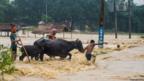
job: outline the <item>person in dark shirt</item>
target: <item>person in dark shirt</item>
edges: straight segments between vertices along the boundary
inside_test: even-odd
[[[18,45],[20,40],[21,39],[17,40],[16,29],[16,25],[12,24],[10,25],[11,27],[11,33],[10,37],[11,43],[11,48],[10,46],[12,53],[12,60],[15,61],[16,60],[17,52],[17,43]]]

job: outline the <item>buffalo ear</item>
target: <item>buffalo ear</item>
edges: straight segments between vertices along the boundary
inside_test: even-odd
[[[77,37],[76,41],[80,41]]]
[[[81,43],[81,40],[77,39],[76,40],[77,43]]]

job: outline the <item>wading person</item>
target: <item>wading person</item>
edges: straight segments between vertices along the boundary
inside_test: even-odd
[[[10,34],[11,46],[12,56],[12,60],[15,61],[16,60],[17,52],[17,43],[18,45],[20,40],[21,39],[17,40],[16,29],[16,25],[12,24],[10,24],[11,28],[11,36]]]
[[[84,48],[84,52],[85,50],[86,52],[85,56],[89,64],[91,60],[91,59],[93,55],[92,54],[93,48],[94,50],[95,45],[101,45],[102,43],[100,44],[96,44],[94,40],[91,40],[89,44]],[[104,43],[104,44],[108,44],[106,43]]]

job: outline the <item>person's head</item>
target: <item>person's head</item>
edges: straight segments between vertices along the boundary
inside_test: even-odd
[[[96,42],[93,40],[91,40],[90,43],[93,44]]]
[[[56,35],[56,31],[54,31],[53,30],[52,35]]]
[[[51,29],[52,35],[56,35],[57,31],[56,29],[52,29],[52,31]]]
[[[16,25],[14,24],[10,24],[11,28],[11,32],[14,33],[16,33]]]

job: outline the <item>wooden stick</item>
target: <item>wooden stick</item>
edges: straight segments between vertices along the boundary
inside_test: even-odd
[[[22,41],[21,40],[20,35],[19,37],[20,41],[23,48],[27,56],[29,63],[30,63],[29,55],[24,46]]]

